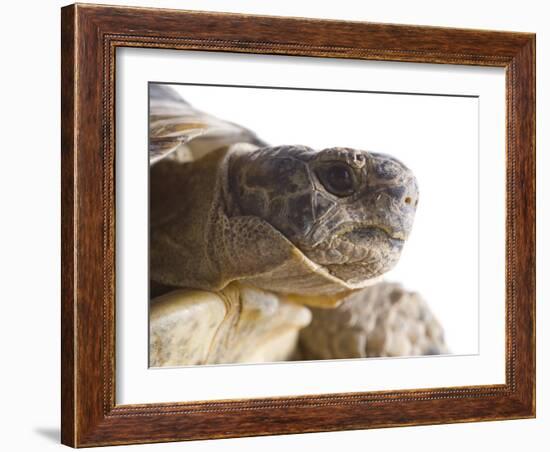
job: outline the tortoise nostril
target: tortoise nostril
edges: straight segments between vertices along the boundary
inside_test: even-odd
[[[412,198],[410,197],[406,197],[404,200],[405,203],[407,204],[411,204],[412,202]]]

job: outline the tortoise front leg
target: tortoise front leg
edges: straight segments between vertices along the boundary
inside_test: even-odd
[[[383,282],[354,293],[335,309],[312,308],[313,319],[310,325],[300,333],[300,351],[302,359],[342,359],[376,357],[431,355],[448,353],[443,336],[443,329],[419,294],[405,290],[399,284]]]

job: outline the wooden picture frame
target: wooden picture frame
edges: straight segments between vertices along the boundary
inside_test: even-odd
[[[62,443],[76,447],[358,429],[396,426],[526,418],[535,417],[535,34],[214,13],[85,5],[76,4],[62,8],[62,379]],[[374,60],[503,67],[506,71],[506,384],[498,385],[419,389],[201,402],[180,402],[140,405],[116,405],[115,400],[115,123],[115,52],[118,47],[137,47]]]

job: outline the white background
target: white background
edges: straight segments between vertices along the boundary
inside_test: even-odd
[[[26,1],[6,4],[3,9],[2,46],[2,134],[4,143],[1,188],[3,212],[0,238],[2,281],[7,288],[2,297],[5,308],[2,329],[3,356],[1,400],[2,448],[8,450],[58,450],[59,396],[59,84],[59,2]],[[344,432],[144,446],[120,447],[114,450],[182,450],[203,451],[234,450],[245,451],[314,448],[324,450],[364,450],[368,447],[379,450],[463,451],[467,449],[489,448],[501,451],[529,450],[542,451],[548,447],[540,443],[550,427],[549,397],[547,388],[549,356],[547,349],[549,336],[541,327],[550,321],[544,299],[549,284],[542,276],[538,282],[538,418],[532,420]],[[467,1],[444,3],[433,1],[391,1],[366,5],[350,0],[319,2],[280,1],[275,3],[252,1],[186,1],[157,1],[155,6],[391,22],[501,29],[537,32],[538,128],[538,173],[542,176],[548,169],[548,131],[542,126],[548,122],[550,68],[547,55],[550,51],[550,33],[547,29],[548,16],[541,1]],[[548,272],[549,241],[543,232],[550,230],[550,216],[542,207],[550,201],[550,180],[538,177],[538,275]],[[151,1],[134,1],[119,4],[154,5]]]
[[[501,69],[444,66],[379,62],[349,61],[257,55],[237,55],[141,49],[117,50],[117,159],[117,404],[256,397],[504,383],[504,179],[504,77]],[[401,261],[387,277],[423,294],[443,323],[452,353],[469,356],[436,356],[402,359],[316,361],[300,364],[284,363],[165,369],[147,369],[147,266],[148,204],[139,200],[147,199],[147,83],[151,80],[183,80],[194,82],[241,85],[282,86],[423,93],[480,95],[479,99],[440,96],[246,89],[191,87],[179,88],[195,106],[250,127],[271,144],[305,143],[316,148],[338,145],[378,150],[392,154],[408,164],[419,178],[421,196],[415,226]],[[480,275],[483,282],[478,293],[478,267],[478,161],[480,169]],[[480,355],[471,356],[478,353],[478,307]]]

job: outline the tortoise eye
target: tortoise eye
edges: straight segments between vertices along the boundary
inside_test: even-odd
[[[347,164],[336,162],[334,162],[329,164],[325,165],[318,169],[317,176],[327,191],[337,196],[343,197],[352,195],[355,191],[356,179],[353,171]]]

